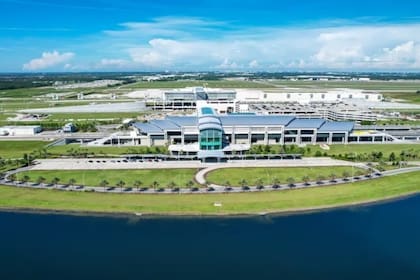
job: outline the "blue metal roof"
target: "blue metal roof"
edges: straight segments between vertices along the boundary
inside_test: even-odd
[[[322,132],[329,131],[347,131],[349,132],[353,130],[354,126],[354,122],[326,122],[317,130],[320,131],[324,131]]]
[[[294,119],[294,120],[290,122],[287,126],[287,128],[312,128],[317,129],[321,127],[326,121],[325,119]]]
[[[223,126],[244,125],[244,126],[255,125],[286,125],[290,123],[296,117],[292,116],[269,115],[268,116],[254,115],[228,115],[226,116],[221,116],[219,117],[221,121]]]
[[[173,122],[174,123],[179,126],[197,126],[198,122],[198,118],[195,116],[167,116],[166,119]]]
[[[180,130],[180,126],[179,126],[173,122],[165,119],[166,120],[151,120],[149,123],[158,127],[162,129],[163,130],[176,130],[176,131]]]
[[[164,132],[160,128],[154,125],[147,123],[143,123],[137,122],[132,125],[141,131],[141,132],[149,134],[161,134]]]

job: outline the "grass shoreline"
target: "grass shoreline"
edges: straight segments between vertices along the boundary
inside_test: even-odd
[[[254,193],[202,194],[166,195],[146,194],[127,196],[116,194],[66,192],[55,190],[20,189],[15,187],[0,186],[0,209],[46,211],[56,212],[98,213],[110,215],[133,215],[137,213],[148,216],[231,216],[288,213],[297,213],[330,209],[374,203],[408,196],[420,193],[420,171],[408,173],[361,182],[349,183],[327,187]],[[223,207],[215,207],[213,202],[221,202]]]
[[[175,213],[171,212],[165,213],[138,213],[138,214],[130,212],[99,212],[80,210],[61,210],[33,208],[26,208],[0,207],[0,212],[26,213],[31,214],[47,214],[66,215],[79,216],[102,217],[128,217],[132,218],[134,217],[143,218],[176,217],[181,218],[206,217],[210,218],[215,217],[233,218],[242,217],[267,216],[265,215],[276,216],[284,216],[313,213],[325,211],[330,211],[338,209],[343,209],[353,207],[358,207],[382,204],[406,199],[420,194],[420,191],[414,191],[414,192],[376,199],[337,205],[328,205],[316,207],[301,208],[268,212],[254,212],[232,213],[214,213],[210,214],[204,213]]]

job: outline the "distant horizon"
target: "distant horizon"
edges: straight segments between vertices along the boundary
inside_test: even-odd
[[[102,72],[202,72],[206,71],[273,72],[420,72],[420,18],[418,14],[420,3],[406,0],[400,0],[397,5],[392,0],[370,1],[357,0],[340,2],[329,0],[316,1],[303,0],[296,3],[267,0],[251,1],[229,0],[202,0],[195,3],[185,0],[172,1],[164,0],[134,2],[127,0],[114,1],[110,0],[64,0],[58,3],[52,0],[1,0],[0,7],[3,12],[0,21],[0,73],[50,73],[63,72],[67,73]]]

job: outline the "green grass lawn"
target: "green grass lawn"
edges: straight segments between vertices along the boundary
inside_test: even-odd
[[[420,94],[417,94],[416,91],[419,90],[420,90],[420,85],[418,84],[416,85],[419,85],[417,89],[411,92],[383,92],[384,97],[389,98],[397,99],[401,99],[411,103],[416,103],[416,104],[420,103]]]
[[[194,179],[194,174],[198,171],[194,169],[143,169],[139,170],[63,170],[33,171],[22,172],[18,174],[18,179],[22,178],[23,176],[28,175],[34,183],[40,175],[45,178],[48,183],[55,177],[59,178],[61,184],[67,184],[71,178],[76,179],[77,183],[89,186],[99,186],[102,180],[106,180],[109,182],[109,186],[115,186],[120,179],[125,182],[127,187],[132,187],[134,182],[139,179],[142,183],[142,186],[150,187],[153,181],[157,181],[160,187],[167,187],[169,183],[173,181],[178,187],[186,187],[187,182]]]
[[[160,153],[166,154],[166,147],[159,146],[149,147],[134,146],[130,147],[107,146],[105,147],[88,147],[84,146],[82,147],[78,144],[70,144],[68,145],[52,146],[48,148],[48,153],[56,156],[65,155],[69,155],[71,152],[71,150],[80,152],[81,153],[93,153],[98,156],[99,155],[107,155],[112,156],[112,155],[135,154]]]
[[[0,141],[0,157],[3,158],[22,158],[24,153],[28,153],[28,154],[32,152],[42,148],[50,142],[40,141]]]
[[[334,167],[305,167],[273,168],[224,168],[215,170],[207,174],[207,182],[222,185],[229,181],[232,186],[240,186],[240,181],[244,179],[250,185],[256,185],[257,180],[261,180],[266,185],[273,184],[273,180],[277,178],[281,184],[286,184],[289,177],[293,177],[296,182],[302,182],[304,176],[308,176],[310,181],[314,181],[318,179],[318,176],[322,176],[327,180],[333,172],[337,177],[342,177],[343,172],[349,172],[350,174],[355,174],[359,171],[364,173],[365,170],[357,168],[339,166]]]
[[[324,150],[319,147],[319,145],[314,145],[308,146],[311,150],[310,154],[305,154],[305,156],[311,156],[315,155],[316,151],[326,152],[329,155],[334,155],[349,153],[347,154],[354,153],[361,155],[362,154],[369,154],[373,152],[382,152],[386,160],[393,151],[397,157],[402,151],[409,151],[420,154],[420,145],[416,144],[349,144],[345,145],[339,144],[337,145],[330,145],[330,150]]]
[[[229,214],[290,211],[337,206],[384,199],[420,192],[420,172],[411,173],[367,181],[334,186],[273,192],[244,193],[236,194],[201,194],[179,195],[128,195],[72,192],[53,190],[39,190],[0,186],[0,207],[15,209],[38,209],[94,212],[131,213],[135,212],[161,214]],[[221,202],[223,207],[214,207],[214,202]]]

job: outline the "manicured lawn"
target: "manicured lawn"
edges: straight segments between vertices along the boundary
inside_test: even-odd
[[[277,178],[280,182],[280,184],[286,184],[289,177],[293,177],[296,182],[303,182],[303,176],[308,176],[310,181],[314,181],[318,179],[318,176],[324,176],[325,179],[329,179],[330,174],[334,173],[337,178],[342,176],[343,172],[347,171],[351,175],[359,171],[366,172],[362,169],[349,167],[338,166],[336,167],[301,167],[279,168],[227,168],[215,170],[207,174],[207,182],[224,185],[228,180],[232,186],[240,186],[240,181],[244,179],[250,185],[257,185],[256,180],[261,180],[266,185],[273,184],[273,180]]]
[[[329,155],[348,154],[352,153],[361,155],[362,154],[370,154],[373,152],[382,152],[385,159],[389,157],[390,153],[394,152],[396,156],[399,156],[402,151],[410,151],[414,153],[418,153],[420,157],[420,145],[416,144],[349,144],[345,145],[339,144],[337,145],[330,145],[330,150],[324,150],[319,147],[319,145],[308,146],[311,150],[310,155],[315,155],[316,151],[326,152]]]
[[[75,152],[82,153],[89,153],[89,154],[93,153],[97,155],[111,155],[134,154],[160,153],[166,154],[167,152],[166,148],[157,146],[153,147],[133,147],[135,146],[129,147],[108,146],[104,147],[88,147],[84,146],[82,147],[78,144],[69,144],[71,145],[51,146],[48,150],[48,152],[54,155],[67,155]]]
[[[38,190],[12,187],[0,186],[0,208],[65,210],[72,211],[85,211],[121,213],[132,213],[136,212],[162,214],[230,214],[289,211],[316,208],[330,207],[364,202],[396,197],[402,195],[417,193],[420,191],[420,172],[416,172],[362,182],[345,184],[331,187],[324,187],[273,192],[229,194],[153,195],[133,195],[85,193],[50,190]],[[214,207],[214,202],[220,202],[223,207]]]
[[[193,169],[144,169],[142,170],[65,170],[31,171],[19,173],[17,178],[22,178],[22,176],[27,175],[35,182],[39,176],[45,177],[47,182],[49,182],[55,177],[59,178],[62,184],[68,183],[71,178],[75,179],[77,183],[89,186],[99,186],[102,180],[106,180],[109,182],[109,186],[116,186],[117,182],[121,180],[125,182],[127,187],[132,187],[134,182],[137,180],[141,180],[143,186],[149,187],[153,181],[157,181],[161,187],[167,187],[172,180],[178,187],[185,187],[188,181],[193,180],[197,170]]]
[[[0,157],[3,158],[22,158],[24,153],[30,153],[37,150],[42,148],[50,142],[40,141],[0,141]]]

